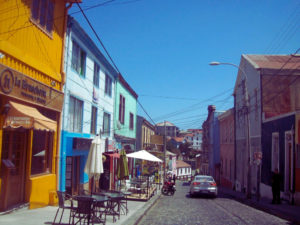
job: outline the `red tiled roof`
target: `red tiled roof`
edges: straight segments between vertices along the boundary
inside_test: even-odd
[[[190,167],[192,166],[187,163],[181,160],[177,160],[176,163],[176,168],[183,168]]]
[[[174,137],[173,139],[177,142],[182,142],[184,139],[185,138],[179,137]]]

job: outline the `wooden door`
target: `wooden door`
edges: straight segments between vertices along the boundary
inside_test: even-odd
[[[73,195],[79,194],[80,184],[80,157],[78,156],[74,157],[67,157],[66,160],[66,192]]]
[[[24,202],[25,193],[25,168],[27,140],[27,131],[23,129],[6,130],[6,128],[3,132],[2,151],[2,160],[6,160],[8,162],[12,165],[5,175],[6,176],[5,182],[3,186],[5,193],[5,208],[9,208]]]

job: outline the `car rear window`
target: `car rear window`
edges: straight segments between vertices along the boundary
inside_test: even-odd
[[[204,182],[213,182],[214,181],[212,177],[195,177],[196,182],[197,181]]]

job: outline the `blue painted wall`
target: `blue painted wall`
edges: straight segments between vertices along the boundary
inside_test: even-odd
[[[81,184],[86,183],[89,181],[88,177],[86,173],[84,173],[84,168],[88,155],[89,149],[78,150],[74,150],[73,147],[73,138],[91,138],[91,134],[85,134],[71,133],[66,131],[62,131],[61,142],[61,157],[60,161],[61,165],[60,172],[61,170],[60,182],[60,186],[59,190],[61,191],[65,191],[66,189],[66,175],[65,177],[66,171],[66,157],[69,156],[80,156],[80,182]]]

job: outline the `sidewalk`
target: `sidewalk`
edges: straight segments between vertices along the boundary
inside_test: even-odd
[[[29,210],[28,208],[24,208],[16,210],[6,214],[0,214],[0,225],[20,224],[25,225],[35,225],[52,224],[54,218],[58,207],[56,206],[48,206],[42,208]],[[141,218],[144,214],[160,197],[160,192],[158,191],[156,195],[154,195],[151,199],[146,202],[138,201],[128,201],[128,207],[129,211],[127,215],[121,215],[117,221],[113,223],[113,220],[111,216],[107,216],[106,223],[108,225],[124,225],[122,224],[131,225],[135,225]],[[62,220],[61,224],[68,224],[69,212],[68,210],[65,210]],[[56,221],[59,221],[61,209],[58,215]]]
[[[274,215],[279,217],[290,221],[294,224],[300,224],[300,206],[295,205],[291,205],[284,201],[283,200],[281,204],[271,204],[272,200],[267,198],[261,198],[258,202],[257,197],[253,195],[251,199],[246,199],[245,194],[240,192],[234,191],[228,188],[223,187],[219,187],[219,192],[232,197],[232,198],[250,206]]]

